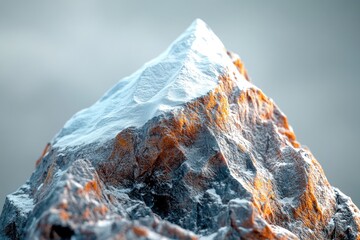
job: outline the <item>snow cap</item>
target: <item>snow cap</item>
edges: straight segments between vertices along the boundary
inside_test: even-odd
[[[52,145],[56,147],[77,146],[112,139],[122,130],[129,127],[140,127],[154,117],[182,106],[182,105],[206,94],[218,85],[219,77],[234,67],[223,44],[203,20],[196,19],[170,46],[163,54],[149,62],[133,74],[121,80],[98,101],[94,105],[75,114],[53,140]]]

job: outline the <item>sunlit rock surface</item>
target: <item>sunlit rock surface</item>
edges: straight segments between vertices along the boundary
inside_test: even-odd
[[[237,55],[227,51],[221,42],[201,20],[196,20],[165,52],[132,75],[122,80],[92,106],[74,115],[46,147],[29,181],[7,198],[0,219],[0,238],[6,239],[221,239],[359,239],[360,215],[358,209],[349,198],[329,184],[321,167],[309,150],[298,143],[286,117],[269,97],[250,82],[243,64]]]

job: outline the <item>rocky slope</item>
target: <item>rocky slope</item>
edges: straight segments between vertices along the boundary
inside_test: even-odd
[[[196,20],[165,52],[132,75],[122,80],[92,106],[76,114],[45,148],[29,181],[14,193],[7,197],[0,219],[0,236],[6,239],[241,239],[359,239],[360,217],[359,210],[350,199],[329,184],[321,167],[309,150],[298,143],[286,117],[272,101],[250,82],[243,64],[237,55],[227,52],[222,43],[201,20]]]

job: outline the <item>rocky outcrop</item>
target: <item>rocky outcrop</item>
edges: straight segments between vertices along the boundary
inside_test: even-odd
[[[201,20],[196,20],[184,34],[177,39],[163,55],[145,66],[133,75],[121,81],[93,106],[75,115],[45,149],[30,180],[17,191],[7,197],[0,219],[0,229],[4,239],[128,239],[183,239],[359,239],[360,212],[350,199],[329,184],[321,167],[310,151],[298,143],[286,117],[269,97],[250,82],[243,64],[237,55],[227,52],[219,40]]]

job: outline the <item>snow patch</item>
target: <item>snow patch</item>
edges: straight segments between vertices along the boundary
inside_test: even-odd
[[[16,206],[18,209],[20,214],[24,216],[28,216],[27,215],[34,207],[33,199],[25,192],[28,190],[29,190],[29,186],[26,184],[25,184],[16,192],[7,196],[9,202]]]
[[[215,189],[213,188],[211,189],[206,190],[206,192],[213,196],[213,198],[214,196],[218,204],[222,204],[222,202],[221,197],[217,194]]]
[[[279,199],[279,202],[283,204],[284,205],[290,205],[292,206],[294,201],[294,197],[284,197],[286,198]]]
[[[235,203],[240,205],[244,205],[248,204],[249,201],[244,199],[237,198],[230,200],[231,203]]]
[[[200,236],[200,240],[212,240],[216,237],[217,233],[216,231],[215,233],[205,236]]]

